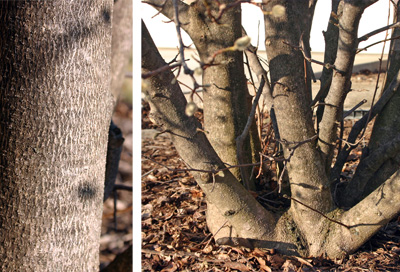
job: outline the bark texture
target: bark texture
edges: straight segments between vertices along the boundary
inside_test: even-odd
[[[126,72],[126,67],[129,62],[129,58],[132,52],[132,0],[115,0],[114,4],[112,26],[112,49],[111,68],[112,72],[111,85],[111,89],[115,104],[119,96]]]
[[[345,1],[343,4],[343,12],[340,16],[338,24],[339,28],[338,46],[335,63],[334,64],[337,70],[333,71],[332,80],[329,92],[325,100],[326,105],[322,119],[319,125],[319,145],[322,152],[326,169],[326,174],[330,173],[331,165],[336,146],[337,134],[337,126],[342,118],[343,110],[343,104],[348,92],[350,91],[351,85],[350,80],[356,52],[358,44],[358,27],[361,16],[366,7],[375,1]]]
[[[208,134],[204,134],[195,118],[184,114],[186,102],[177,83],[171,84],[174,75],[168,70],[150,78],[147,83],[146,95],[150,102],[153,119],[172,135],[173,142],[184,161],[194,170],[193,175],[207,197],[207,223],[217,242],[224,244],[276,248],[282,253],[306,256],[318,256],[325,254],[332,258],[339,257],[352,253],[400,211],[399,200],[399,170],[395,171],[375,190],[356,205],[351,205],[347,211],[336,208],[328,176],[336,142],[337,123],[342,117],[342,105],[350,86],[350,77],[357,45],[357,33],[358,23],[365,8],[377,0],[333,1],[338,12],[338,29],[331,27],[329,39],[338,43],[330,48],[327,57],[328,61],[335,61],[336,70],[333,74],[331,87],[321,98],[327,103],[319,125],[319,134],[315,131],[312,119],[310,79],[310,67],[299,48],[307,51],[310,27],[316,1],[270,0],[262,4],[265,14],[266,48],[269,65],[270,80],[265,86],[269,109],[273,109],[276,117],[279,143],[283,146],[289,177],[291,205],[285,210],[271,212],[261,207],[228,170],[217,171],[225,167],[220,152],[230,152],[217,145],[228,146],[241,133],[236,116],[244,113],[231,108],[243,105],[234,101],[244,97],[235,87],[242,86],[241,79],[235,79],[231,76],[243,74],[238,66],[243,61],[241,55],[231,52],[217,57],[215,62],[228,61],[218,66],[207,68],[202,79],[213,86],[207,88],[205,96],[211,96],[204,102],[212,105],[209,118],[217,122],[226,121],[225,127],[212,128],[214,124],[209,124]],[[194,2],[190,6],[178,1],[177,5],[182,26],[191,36],[204,63],[213,52],[231,45],[235,41],[237,24],[232,18],[238,19],[238,11],[233,8],[220,21],[232,25],[228,30],[227,25],[219,25],[210,18],[219,16],[217,11],[210,1]],[[377,149],[385,156],[368,156],[359,166],[361,174],[355,177],[355,183],[373,173],[369,171],[400,151],[400,140],[397,136]],[[153,71],[166,65],[158,53],[146,29],[143,33],[142,68],[144,72]],[[377,115],[393,97],[400,83],[398,71],[387,90],[372,109],[371,116]],[[259,78],[266,75],[257,58],[254,48],[248,48],[249,64]],[[167,1],[148,0],[170,18],[174,17],[172,3]],[[354,142],[367,121],[366,117],[357,122],[348,140]],[[333,172],[339,181],[342,161],[349,149],[345,149],[338,155],[340,160]],[[326,75],[325,81],[330,85],[329,71],[325,71]],[[281,11],[274,15],[274,10]]]
[[[312,114],[309,106],[311,102],[311,94],[306,85],[310,82],[305,82],[306,74],[305,69],[298,69],[305,67],[302,53],[292,47],[299,43],[301,35],[308,29],[308,20],[313,19],[303,15],[308,13],[308,3],[305,1],[294,6],[290,1],[270,1],[263,8],[268,12],[276,5],[284,6],[286,10],[285,15],[277,18],[269,15],[265,16],[266,32],[266,49],[271,76],[271,83],[273,87],[272,94],[274,101],[274,107],[278,124],[280,136],[283,144],[285,157],[288,158],[294,146],[315,136],[312,120]],[[327,212],[334,208],[327,183],[327,178],[321,161],[321,157],[316,148],[316,140],[303,144],[295,150],[288,167],[291,195],[302,202],[322,212]],[[304,236],[313,239],[310,232],[320,232],[324,227],[319,215],[293,201],[291,207],[291,214]],[[314,246],[318,247],[318,240],[308,242]],[[309,229],[309,225],[313,225],[313,229]]]
[[[399,112],[400,104],[400,95],[399,88],[397,88],[394,95],[378,116],[375,122],[369,146],[369,153],[371,154],[380,149],[389,142],[392,142],[400,133],[400,116]],[[394,173],[399,169],[400,161],[400,152],[397,152],[383,163],[377,172],[371,178],[366,185],[365,191],[363,191],[363,195],[366,196],[374,190]],[[395,39],[391,41],[390,50],[390,54],[388,62],[388,70],[385,85],[385,90],[389,87],[391,82],[396,78],[400,69],[400,39]],[[399,1],[396,2],[394,21],[399,23],[400,19],[400,14]],[[392,38],[400,36],[400,28],[394,28],[392,34]]]
[[[110,93],[110,73],[112,1],[87,1],[83,2],[55,1],[1,1],[0,6],[0,126],[0,271],[98,271],[98,257],[108,132],[112,110],[112,97]]]
[[[151,107],[151,117],[166,130],[171,134],[174,145],[182,158],[191,168],[196,169],[210,171],[221,169],[225,167],[203,132],[199,130],[200,125],[193,116],[189,117],[185,114],[186,100],[178,84],[169,84],[174,77],[169,70],[147,80],[148,87],[145,91]],[[208,207],[213,206],[212,210],[207,213],[214,216],[208,224],[214,233],[227,221],[226,227],[214,239],[238,237],[246,239],[265,237],[270,236],[275,218],[267,211],[252,197],[229,171],[226,170],[214,175],[209,172],[193,172],[194,177],[207,196]],[[143,33],[142,48],[142,69],[143,73],[155,70],[166,65],[156,48],[144,24],[142,24]]]
[[[207,68],[203,73],[203,84],[207,86],[203,95],[204,105],[204,125],[207,132],[207,137],[222,161],[230,165],[252,162],[252,148],[256,146],[255,142],[251,148],[249,136],[245,141],[244,146],[245,154],[240,162],[238,161],[236,149],[236,138],[244,129],[249,111],[249,97],[246,78],[244,74],[243,59],[243,53],[239,51],[231,51],[218,55],[214,61],[215,65]],[[179,1],[179,20],[182,24],[182,28],[189,34],[199,54],[201,62],[210,64],[210,58],[219,50],[233,46],[234,42],[242,36],[241,15],[240,4],[225,11],[222,17],[216,23],[207,15],[209,11],[216,18],[219,11],[218,6],[214,1],[207,2],[197,1],[189,6]],[[158,9],[172,21],[175,17],[173,10],[172,1],[150,0],[145,2],[150,3]],[[239,169],[235,168],[230,170],[238,180],[242,179]],[[250,168],[243,168],[245,178],[250,177]],[[250,135],[256,143],[257,133],[254,128]],[[248,188],[255,190],[253,183],[248,182]],[[218,1],[224,5],[228,5],[232,1]]]

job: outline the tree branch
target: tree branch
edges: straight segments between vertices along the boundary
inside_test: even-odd
[[[360,42],[368,40],[371,36],[378,34],[381,32],[385,31],[392,28],[400,27],[400,22],[395,22],[397,23],[394,23],[378,29],[366,34],[363,36],[359,38],[358,39],[359,44]]]
[[[344,1],[343,13],[339,20],[339,37],[337,53],[337,57],[334,66],[343,73],[334,72],[330,89],[326,98],[325,103],[333,105],[336,107],[325,107],[321,122],[319,124],[319,144],[324,160],[326,172],[329,173],[334,153],[335,143],[337,139],[337,125],[342,118],[342,107],[348,91],[349,91],[351,83],[350,80],[355,57],[356,50],[358,45],[357,36],[358,27],[361,16],[365,8],[363,5],[359,6],[355,5],[354,1]],[[359,5],[360,5],[360,1],[356,1]],[[365,1],[369,2],[373,1]]]
[[[348,226],[351,230],[345,229],[338,225],[332,225],[325,243],[325,251],[328,255],[335,256],[341,256],[351,254],[372,237],[379,229],[385,225],[400,212],[400,169],[378,188],[364,199],[348,211],[343,213],[339,218],[340,222]]]
[[[344,164],[346,161],[349,154],[351,150],[355,148],[355,145],[350,145],[355,143],[359,134],[363,128],[367,125],[367,121],[373,119],[377,114],[381,112],[384,107],[387,103],[392,97],[399,87],[400,85],[400,71],[398,71],[396,77],[392,81],[387,89],[386,89],[381,97],[374,106],[370,109],[371,114],[365,115],[358,121],[356,123],[353,127],[348,137],[347,141],[352,144],[346,146],[338,155],[334,166],[331,172],[331,182],[339,181],[340,174]]]
[[[145,0],[141,2],[144,3],[148,4],[153,7],[164,15],[172,21],[174,20],[175,8],[173,2],[174,1],[166,0]],[[186,26],[190,21],[190,17],[188,13],[189,13],[190,6],[181,1],[178,1],[177,4],[179,15],[183,23],[183,27],[182,27],[186,32]]]
[[[170,84],[174,76],[171,71],[167,70],[146,80],[150,87],[144,90],[150,99],[151,114],[154,120],[166,130],[171,131],[172,141],[182,159],[193,169],[212,170],[220,169],[225,167],[208,140],[204,133],[198,133],[199,123],[194,116],[186,116],[185,111],[187,102],[178,84]],[[271,213],[264,209],[256,200],[238,181],[230,171],[226,170],[216,176],[209,173],[193,172],[195,180],[207,195],[212,204],[218,211],[215,215],[217,219],[226,218],[235,230],[237,234],[243,237],[268,239],[272,233],[276,220]],[[154,70],[165,65],[165,61],[161,57],[144,24],[142,24],[143,34],[142,43],[142,72]],[[225,214],[232,214],[227,219]],[[216,179],[213,185],[213,178]]]
[[[353,178],[349,184],[345,188],[343,192],[339,192],[338,196],[339,198],[337,199],[339,204],[345,207],[351,207],[357,203],[363,195],[365,186],[370,179],[376,172],[381,166],[384,163],[388,160],[395,157],[399,153],[400,149],[400,135],[391,141],[374,150],[374,152],[368,156],[363,159],[359,164],[357,168],[356,172]]]
[[[251,69],[256,75],[257,78],[260,83],[263,77],[266,82],[266,84],[264,84],[263,91],[264,96],[266,104],[268,110],[269,112],[273,104],[273,100],[271,90],[271,86],[269,81],[267,72],[263,67],[257,55],[257,48],[254,46],[250,44],[244,52],[248,58],[249,65]],[[242,34],[243,36],[247,36],[247,35],[246,31],[242,28]]]
[[[258,105],[259,97],[260,99],[265,84],[265,80],[262,76],[261,81],[256,96],[253,102],[251,110],[246,124],[241,135],[236,138],[237,154],[237,159],[239,164],[242,164],[244,160],[243,147],[244,142],[246,137],[247,137],[250,127],[254,119],[257,105]],[[240,167],[242,179],[244,184],[247,189],[249,189],[249,179],[250,177],[245,176],[244,173],[245,173],[242,167]]]

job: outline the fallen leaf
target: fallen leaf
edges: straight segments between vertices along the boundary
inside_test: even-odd
[[[261,257],[266,255],[268,253],[264,251],[257,248],[255,248],[251,253],[252,256]]]
[[[203,196],[203,192],[200,190],[198,190],[194,189],[189,192],[192,194],[192,198],[202,198]]]
[[[250,269],[245,265],[241,263],[237,262],[226,262],[225,264],[224,262],[224,267],[238,270],[243,272],[250,271]]]
[[[169,262],[167,266],[162,269],[161,272],[173,272],[177,270],[178,269],[177,265],[173,262]]]
[[[295,265],[289,260],[286,260],[284,264],[283,264],[281,268],[283,268],[283,272],[296,272],[296,270],[297,270]]]
[[[212,252],[213,248],[213,246],[211,245],[207,245],[202,251],[203,253],[208,254],[211,252]]]
[[[269,255],[268,254],[267,259],[271,264],[271,266],[275,268],[279,268],[284,264],[285,260],[281,257],[278,255]]]
[[[221,260],[225,260],[230,259],[230,256],[229,255],[224,253],[221,253],[216,256],[217,258],[217,259]]]
[[[262,258],[260,257],[256,257],[256,258],[260,265],[260,269],[263,271],[272,272],[271,268],[270,267],[266,265],[266,261]]]

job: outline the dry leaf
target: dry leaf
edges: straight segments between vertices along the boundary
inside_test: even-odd
[[[263,271],[272,272],[272,270],[268,265],[267,267],[266,262],[263,258],[259,257],[256,257],[256,258],[260,265],[260,269]]]
[[[261,257],[266,255],[268,253],[264,251],[259,249],[260,248],[255,248],[251,253],[251,255],[258,257]]]
[[[221,253],[216,256],[218,258],[216,259],[223,260],[229,260],[230,258],[230,256],[229,255],[224,253]]]
[[[211,245],[209,245],[205,247],[202,251],[203,253],[208,254],[212,252],[213,248],[213,246]]]
[[[250,271],[250,269],[245,265],[241,263],[237,262],[226,262],[225,264],[224,262],[224,267],[238,270],[243,272]]]
[[[173,262],[169,262],[169,264],[160,271],[163,272],[173,272],[177,270],[178,269],[177,265]]]
[[[286,260],[284,264],[282,265],[283,271],[284,272],[296,272],[296,270],[297,270],[295,265],[289,260]]]

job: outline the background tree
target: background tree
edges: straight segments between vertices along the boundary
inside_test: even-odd
[[[249,114],[250,106],[243,102],[248,95],[243,67],[242,42],[242,28],[240,22],[240,3],[249,1],[195,1],[189,4],[179,1],[145,0],[175,23],[178,33],[182,28],[189,34],[199,54],[199,66],[203,70],[204,106],[204,129],[193,115],[192,101],[187,102],[170,69],[178,66],[186,74],[194,74],[185,64],[184,47],[180,41],[180,60],[169,67],[159,54],[144,24],[142,42],[142,77],[146,78],[144,91],[149,102],[154,121],[170,134],[176,148],[206,195],[207,203],[207,223],[217,243],[274,248],[288,254],[339,257],[353,252],[358,248],[400,211],[400,188],[397,158],[399,153],[398,134],[398,122],[384,123],[396,117],[396,110],[384,114],[389,102],[397,109],[400,100],[395,99],[400,82],[399,70],[396,66],[395,39],[391,47],[390,66],[385,91],[369,113],[355,124],[345,146],[338,137],[338,125],[343,119],[343,103],[350,89],[353,65],[359,42],[374,34],[358,37],[358,27],[363,11],[377,0],[332,0],[332,13],[325,36],[327,42],[321,88],[314,101],[311,94],[311,81],[309,37],[316,1],[271,0],[258,4],[263,9],[266,36],[265,40],[269,73],[262,69],[254,47],[247,47],[246,52],[250,66],[259,79],[258,96],[263,89],[266,94],[272,120],[276,121],[274,128],[277,143],[283,147],[283,157],[263,156],[268,159],[282,161],[289,178],[288,194],[281,193],[281,183],[279,189],[282,199],[289,199],[290,203],[286,209],[277,212],[262,207],[243,185],[252,190],[251,182],[246,181],[248,163],[257,152],[251,133],[242,150],[239,144],[248,131],[247,118],[252,122],[253,112]],[[364,154],[353,179],[350,183],[339,182],[341,170],[351,149],[355,148],[358,135],[376,115],[380,115],[375,124],[373,134],[379,136],[382,126],[387,131],[385,140],[372,139],[368,150]],[[318,106],[316,128],[313,121],[313,106]],[[334,150],[342,145],[341,151],[335,161]],[[377,32],[399,26],[395,24],[381,29]],[[239,162],[241,175],[236,172],[239,167],[231,166]],[[199,87],[195,81],[193,91]]]
[[[113,1],[94,1],[75,2],[57,1],[0,1],[0,32],[2,37],[0,44],[0,179],[0,271],[99,271],[99,246],[108,134],[114,103],[111,91],[111,45],[113,9]]]

